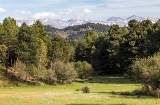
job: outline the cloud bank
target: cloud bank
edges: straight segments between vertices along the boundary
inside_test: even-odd
[[[7,11],[3,8],[0,8],[0,12],[5,12]]]

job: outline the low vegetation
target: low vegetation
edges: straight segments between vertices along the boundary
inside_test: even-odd
[[[137,59],[131,67],[131,70],[133,74],[132,76],[137,80],[142,82],[144,85],[142,89],[141,90],[142,93],[153,95],[157,97],[160,97],[160,61],[159,63],[160,59],[160,53],[158,53],[154,54],[152,57]]]
[[[159,105],[160,101],[160,99],[145,95],[140,94],[136,95],[132,94],[132,93],[135,89],[139,89],[141,88],[141,84],[135,82],[123,77],[119,76],[95,76],[97,77],[93,77],[93,80],[86,82],[81,82],[84,80],[77,80],[77,82],[73,82],[72,84],[68,84],[53,86],[39,86],[34,87],[30,86],[16,87],[1,87],[0,90],[0,104],[3,105],[12,105],[16,103],[16,105],[21,105],[23,102],[23,105]],[[76,89],[81,89],[87,86],[90,90],[90,92],[86,94],[81,91],[76,91]]]

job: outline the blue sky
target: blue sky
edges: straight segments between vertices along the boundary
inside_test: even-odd
[[[2,22],[4,18],[9,17],[9,16],[19,20],[24,19],[22,20],[29,19],[43,19],[47,18],[52,19],[56,19],[67,20],[73,18],[71,19],[91,20],[106,20],[111,17],[117,17],[126,18],[132,15],[136,15],[138,16],[145,17],[160,18],[160,0],[0,0],[0,21]]]

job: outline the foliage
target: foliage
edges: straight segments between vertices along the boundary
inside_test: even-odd
[[[57,79],[58,83],[63,83],[61,84],[65,83],[69,83],[73,82],[76,78],[77,77],[77,73],[74,68],[74,66],[70,63],[64,63],[61,61],[56,61],[55,63],[54,61],[53,67],[53,71],[54,69]]]
[[[39,45],[40,45],[38,49],[37,47],[37,56],[36,54],[37,61],[37,65],[36,63],[37,69],[37,76],[39,76],[39,73],[44,74],[41,72],[46,71],[45,68],[46,70],[47,60],[47,47],[43,41],[44,40],[39,40]]]
[[[103,74],[110,73],[120,73],[124,72],[125,59],[125,55],[123,55],[124,53],[122,49],[123,48],[122,46],[125,42],[125,40],[124,35],[128,32],[126,28],[127,27],[122,28],[117,25],[112,25],[110,29],[109,30],[107,35],[101,36],[94,42],[95,49],[96,49],[94,53],[93,52],[92,60],[92,64],[93,68],[97,71],[97,73]]]
[[[83,93],[89,93],[90,91],[89,87],[87,86],[86,86],[82,88]]]
[[[72,55],[73,49],[71,45],[70,45],[68,41],[63,38],[59,36],[57,36],[52,40],[52,44],[51,59],[52,61],[58,59],[65,62],[69,62],[70,59]]]
[[[150,20],[144,20],[140,22],[135,20],[131,20],[128,22],[128,26],[120,27],[117,25],[107,26],[100,24],[96,24],[88,23],[81,25],[73,26],[62,29],[56,29],[49,26],[44,26],[40,21],[36,21],[32,26],[28,26],[25,22],[19,28],[16,24],[16,22],[13,18],[9,18],[5,18],[2,24],[0,24],[0,64],[6,66],[6,71],[11,67],[19,60],[27,67],[27,73],[37,80],[42,80],[49,83],[49,84],[53,84],[60,80],[62,83],[62,78],[67,77],[68,79],[69,74],[64,74],[64,77],[63,76],[62,71],[70,71],[68,72],[74,75],[73,65],[69,62],[75,62],[76,70],[80,78],[87,78],[91,73],[91,71],[102,75],[111,74],[115,74],[128,72],[128,68],[137,58],[141,58],[151,56],[160,49],[160,35],[160,20],[153,24]],[[71,39],[78,34],[81,35],[83,34],[83,40],[66,40]],[[69,35],[66,39],[56,35],[60,34],[64,37],[66,33]],[[58,65],[57,71],[53,70],[56,68],[55,64]],[[55,34],[53,38],[51,34]],[[92,66],[94,70],[91,70]]]
[[[8,68],[8,67],[13,65],[17,58],[17,54],[18,55],[16,50],[17,38],[16,36],[19,30],[18,29],[18,28],[16,24],[16,20],[15,22],[14,18],[8,17],[9,18],[5,18],[3,21],[3,25],[2,23],[3,27],[3,30],[1,36],[2,34],[2,41],[3,41],[2,43],[6,45],[7,49],[6,65],[7,70]]]
[[[56,74],[54,70],[49,69],[48,71],[47,69],[47,72],[45,76],[45,81],[47,84],[56,85],[57,83],[57,78]]]
[[[142,82],[146,85],[147,85],[151,86],[153,90],[155,90],[159,88],[160,72],[160,54],[159,52],[150,57],[146,58],[137,59],[134,63],[135,64],[131,65],[131,69],[133,74],[133,78],[134,78],[141,81]],[[148,90],[149,92],[149,89]]]
[[[33,64],[35,65],[37,63],[36,56],[37,51],[36,51],[39,45],[38,38],[37,36],[33,34],[33,29],[30,27],[25,23],[23,23],[19,29],[19,33],[17,34],[18,42],[18,47],[19,59],[23,62],[28,66],[28,65]]]
[[[25,64],[20,61],[17,61],[14,66],[15,70],[12,70],[12,72],[15,72],[15,79],[16,79],[20,81],[26,81],[27,79],[28,78],[29,78],[28,70]]]
[[[116,25],[112,25],[107,34],[102,36],[98,37],[98,39],[94,41],[94,45],[95,49],[94,53],[92,54],[91,63],[96,72],[100,74],[106,74],[123,73],[128,71],[127,69],[133,62],[136,58],[148,57],[148,56],[152,55],[159,50],[160,46],[159,39],[159,24],[160,22],[158,22],[154,24],[149,20],[145,20],[141,22],[139,22],[135,20],[130,20],[128,23],[128,27],[120,27]]]
[[[75,49],[75,53],[74,57],[75,61],[85,61],[90,62],[91,61],[90,56],[91,58],[91,50],[89,45],[88,47],[88,44],[83,40],[81,41],[80,41],[77,45]]]
[[[86,36],[84,40],[79,41],[79,43],[77,45],[75,49],[75,61],[87,61],[88,63],[92,63],[92,56],[95,51],[95,46],[93,44],[97,39],[98,38],[98,34],[93,30],[89,30],[86,32]]]
[[[0,63],[5,63],[6,58],[6,54],[7,48],[5,45],[0,45]]]
[[[93,72],[93,69],[91,65],[85,61],[81,62],[79,61],[74,64],[75,68],[78,73],[78,77],[82,79],[85,79],[91,76]]]

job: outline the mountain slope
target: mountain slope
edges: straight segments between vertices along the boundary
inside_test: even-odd
[[[46,31],[47,31],[48,35],[52,38],[54,38],[55,35],[58,35],[64,38],[69,39],[83,39],[85,37],[86,31],[90,29],[94,29],[97,33],[103,33],[107,32],[110,27],[110,26],[105,25],[97,23],[98,24],[92,23],[85,23],[87,24],[78,25],[70,26],[63,29],[59,29],[51,26],[50,25],[46,25],[44,26]]]

